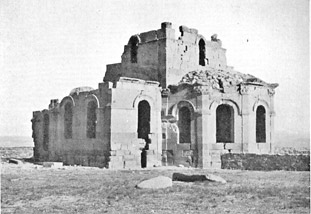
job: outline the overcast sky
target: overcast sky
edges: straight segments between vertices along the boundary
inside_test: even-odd
[[[160,28],[161,23],[165,21],[172,22],[176,32],[176,39],[179,35],[178,26],[183,25],[196,29],[208,39],[212,34],[217,33],[227,51],[227,63],[240,72],[252,74],[267,82],[281,84],[276,90],[275,99],[276,120],[275,127],[276,132],[284,132],[305,135],[309,134],[310,107],[309,70],[309,0],[223,0],[217,1],[201,0],[176,0],[142,1],[76,0],[0,0],[0,7],[0,78],[0,98],[2,102],[0,116],[0,135],[10,135],[31,136],[31,121],[33,111],[46,109],[51,99],[61,99],[68,94],[74,88],[80,86],[90,86],[96,89],[102,80],[106,70],[106,64],[116,63],[120,62],[124,46],[128,41],[131,35]]]

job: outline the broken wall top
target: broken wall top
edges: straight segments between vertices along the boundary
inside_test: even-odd
[[[198,30],[184,26],[179,26],[180,36],[176,39],[175,32],[170,22],[165,22],[161,24],[161,29],[145,32],[131,36],[127,44],[125,45],[121,63],[107,65],[107,70],[103,81],[117,82],[122,77],[126,77],[159,82],[162,88],[166,88],[170,85],[178,85],[181,79],[183,83],[191,83],[195,80],[197,84],[210,85],[217,89],[222,88],[226,85],[251,84],[259,84],[266,87],[275,88],[278,84],[269,84],[251,75],[242,74],[234,71],[231,66],[227,66],[226,53],[226,49],[222,48],[222,43],[216,34],[212,35],[208,41],[205,37],[199,34]]]
[[[254,76],[249,74],[245,74],[229,69],[225,70],[209,68],[205,70],[198,70],[190,72],[183,76],[180,82],[175,86],[186,84],[196,86],[208,86],[212,88],[223,92],[225,88],[234,87],[241,85],[241,84],[246,85],[254,85],[266,87],[271,89],[275,89],[279,85],[276,83],[267,83],[260,79]]]
[[[121,63],[107,65],[107,70],[103,81],[110,81],[114,82],[118,81],[120,77],[127,77],[160,82],[162,87],[178,82],[182,76],[191,70],[194,70],[202,66],[227,68],[225,53],[225,49],[223,49],[221,41],[218,39],[216,34],[213,35],[210,40],[205,39],[202,35],[198,34],[198,30],[184,26],[179,26],[180,35],[177,39],[175,36],[175,29],[172,29],[172,24],[168,22],[161,23],[161,29],[145,32],[131,36],[128,42],[124,47]]]

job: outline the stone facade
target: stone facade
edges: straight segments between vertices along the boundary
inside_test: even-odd
[[[96,90],[88,87],[75,88],[60,102],[52,99],[48,110],[34,112],[32,121],[35,146],[34,150],[35,158],[39,161],[62,161],[66,164],[118,168],[137,168],[164,165],[182,165],[207,168],[221,168],[221,155],[228,152],[241,153],[273,153],[274,114],[274,89],[279,85],[267,83],[251,75],[239,73],[226,64],[225,50],[216,35],[211,36],[210,40],[205,39],[197,30],[181,26],[179,39],[175,39],[175,30],[171,28],[171,23],[161,23],[161,29],[133,35],[124,47],[121,63],[107,65],[105,77]]]

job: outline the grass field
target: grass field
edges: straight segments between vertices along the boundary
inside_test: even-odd
[[[44,168],[30,164],[15,165],[3,162],[1,172],[1,203],[2,213],[104,213],[213,213],[310,213],[310,177],[309,172],[277,171],[264,172],[260,171],[214,170],[179,168],[145,170],[124,170],[120,171],[86,167],[65,167],[61,169]],[[171,177],[174,172],[179,172],[189,174],[210,174],[218,175],[227,180],[227,184],[222,184],[207,182],[187,183],[173,182],[173,187],[155,190],[138,189],[134,186],[142,180],[161,175]]]

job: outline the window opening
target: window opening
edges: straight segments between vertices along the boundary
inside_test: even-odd
[[[178,127],[179,129],[179,143],[191,143],[191,113],[189,109],[190,108],[185,107],[181,107],[183,108],[180,108],[178,113],[179,113]]]
[[[95,101],[92,101],[88,103],[87,110],[87,137],[90,138],[96,138],[96,126],[97,120],[96,111],[97,105]]]
[[[71,139],[72,137],[72,128],[73,114],[72,105],[71,103],[67,103],[65,106],[64,123],[64,133],[65,139]]]
[[[264,107],[259,105],[256,111],[256,141],[257,143],[262,142],[266,142],[266,112]]]
[[[205,43],[203,39],[200,39],[199,44],[199,65],[204,66],[205,66],[205,57],[206,59],[205,52]]]
[[[223,105],[218,106],[216,110],[216,142],[223,143],[233,143],[234,141],[234,112],[233,107],[229,106],[231,105],[221,104]]]
[[[133,37],[130,39],[130,43],[131,51],[130,50],[131,57],[131,63],[137,63],[138,46],[139,41],[137,37]]]

